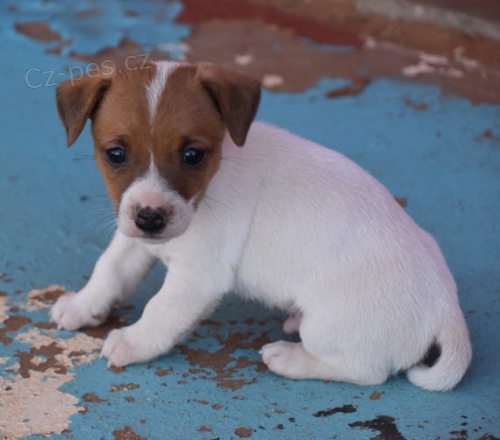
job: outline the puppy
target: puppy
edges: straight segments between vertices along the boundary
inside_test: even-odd
[[[279,341],[262,346],[261,355],[271,372],[290,378],[333,380],[365,385],[381,384],[391,375],[405,370],[411,383],[429,390],[450,390],[461,380],[471,361],[471,347],[467,327],[459,305],[455,283],[435,239],[417,226],[378,181],[343,155],[271,126],[253,121],[260,101],[259,82],[211,64],[192,65],[155,61],[140,69],[108,72],[96,71],[74,83],[64,83],[57,89],[57,106],[71,147],[91,118],[96,160],[115,206],[118,228],[110,245],[98,260],[90,280],[81,291],[61,297],[50,312],[59,329],[71,330],[103,324],[113,306],[128,299],[158,258],[169,268],[163,286],[145,307],[142,317],[134,324],[110,333],[101,350],[110,367],[148,361],[167,353],[216,307],[228,291],[292,313],[283,330],[300,334],[301,343]],[[429,350],[440,355],[433,365],[425,362]]]

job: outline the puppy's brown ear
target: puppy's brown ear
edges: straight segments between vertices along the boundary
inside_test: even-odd
[[[208,92],[214,101],[221,114],[228,131],[235,144],[241,146],[245,143],[246,137],[251,124],[255,116],[259,105],[261,92],[259,82],[253,79],[248,77],[212,64],[202,63],[198,66],[197,75],[199,80],[203,86]]]
[[[57,106],[59,114],[67,133],[67,145],[70,146],[75,142],[81,133],[88,119],[105,92],[109,87],[111,83],[111,78],[93,74],[96,76],[91,76],[85,75],[80,78],[62,83],[57,89],[56,98]]]

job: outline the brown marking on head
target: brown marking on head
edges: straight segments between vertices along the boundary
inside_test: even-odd
[[[211,179],[219,167],[226,128],[236,145],[242,146],[257,110],[260,98],[260,86],[257,81],[210,64],[190,65],[178,65],[167,75],[165,86],[158,97],[156,108],[151,110],[147,95],[148,87],[161,70],[155,62],[141,68],[114,70],[109,74],[97,71],[76,81],[62,84],[57,91],[58,110],[68,135],[68,145],[72,145],[83,129],[87,118],[92,119],[92,132],[94,139],[96,160],[105,180],[110,195],[118,212],[123,194],[132,183],[147,173],[152,161],[159,174],[171,189],[175,190],[186,202],[194,199],[196,203],[201,199]],[[190,149],[201,150],[205,154],[202,163],[191,167],[183,161],[185,152]],[[105,151],[117,147],[123,149],[127,160],[118,166],[111,164]]]
[[[120,200],[123,193],[135,180],[145,173],[149,166],[150,159],[149,154],[152,142],[149,119],[148,103],[145,91],[147,85],[155,74],[156,68],[154,64],[150,64],[141,69],[132,70],[128,69],[121,70],[120,74],[114,75],[105,94],[91,116],[96,162],[104,178],[109,194],[115,205],[116,212],[118,211]],[[107,150],[118,147],[123,149],[127,159],[124,164],[117,166],[110,163],[107,156]]]
[[[186,200],[202,196],[210,180],[216,172],[219,166],[221,155],[221,148],[225,131],[224,124],[210,96],[206,93],[197,77],[197,67],[188,65],[179,67],[169,74],[162,94],[159,100],[152,126],[152,147],[155,164],[162,177]],[[182,161],[184,152],[190,148],[205,151],[205,158],[199,166],[193,167],[185,166]]]

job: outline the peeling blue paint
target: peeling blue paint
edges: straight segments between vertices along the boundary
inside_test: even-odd
[[[500,206],[500,105],[473,105],[465,99],[443,96],[439,87],[384,79],[375,80],[358,96],[326,100],[325,93],[343,84],[342,80],[325,79],[303,94],[276,94],[265,91],[258,117],[341,151],[372,172],[397,196],[408,199],[408,212],[438,239],[457,279],[462,307],[466,314],[475,351],[472,368],[455,391],[444,394],[425,392],[414,387],[402,376],[374,388],[343,384],[286,380],[255,368],[259,357],[256,349],[240,349],[231,355],[236,359],[247,357],[251,365],[237,369],[232,377],[250,383],[234,391],[213,380],[219,372],[193,363],[180,350],[147,365],[134,365],[119,373],[107,370],[103,359],[74,368],[75,380],[64,385],[61,390],[82,399],[86,393],[95,393],[103,403],[82,402],[88,411],[71,417],[70,433],[51,436],[63,439],[114,438],[113,430],[130,426],[137,434],[150,439],[237,438],[236,428],[252,428],[252,438],[314,438],[369,439],[380,433],[348,425],[371,420],[382,414],[391,417],[404,438],[451,438],[454,431],[466,430],[470,439],[489,434],[500,437],[500,338],[500,270]],[[47,79],[42,72],[55,71],[54,83],[74,60],[67,58],[70,51],[90,53],[115,45],[126,35],[149,50],[163,42],[179,47],[191,30],[172,22],[181,4],[152,1],[62,2],[40,0],[31,2],[10,1],[0,6],[0,77],[4,80],[0,89],[0,250],[0,272],[8,275],[12,282],[0,279],[0,290],[8,293],[10,306],[25,300],[29,290],[56,283],[78,290],[111,236],[111,217],[102,180],[92,160],[92,144],[88,129],[71,150],[66,149],[63,129],[58,120],[54,101],[55,85],[32,87],[25,80],[29,68],[41,69],[36,80]],[[279,321],[266,309],[228,297],[211,319],[222,326],[203,325],[185,342],[189,350],[203,349],[213,353],[223,347],[220,340],[242,331],[251,341],[267,333],[271,340],[282,338]],[[75,37],[74,45],[63,49],[62,56],[48,56],[44,50],[52,44],[41,44],[14,31],[14,22],[45,21],[64,38]],[[148,296],[159,286],[164,270],[157,268],[133,302],[135,309],[123,312],[131,322],[137,319]],[[29,351],[29,345],[16,341],[9,345],[0,345],[0,357],[12,357],[0,367],[0,376],[7,377],[19,351]],[[350,404],[357,411],[318,418],[313,413]],[[74,13],[96,6],[103,11],[97,18],[75,19]],[[47,309],[33,312],[18,311],[36,323],[47,321]],[[114,385],[137,383],[135,390],[112,391]],[[407,102],[424,103],[426,110],[417,110]],[[127,9],[142,12],[136,18],[125,15]],[[74,335],[60,331],[61,339]],[[370,399],[374,392],[383,393],[376,399]],[[8,11],[13,4],[19,12]],[[483,136],[489,129],[494,136]]]

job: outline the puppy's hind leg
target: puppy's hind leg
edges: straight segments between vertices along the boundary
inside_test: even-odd
[[[286,333],[291,334],[295,333],[299,331],[302,318],[302,314],[299,312],[293,312],[295,313],[291,313],[289,317],[284,321],[283,326],[283,331]]]
[[[374,385],[382,383],[387,379],[387,375],[365,375],[359,374],[359,366],[349,359],[339,354],[330,355],[324,358],[317,357],[307,351],[304,347],[303,342],[295,343],[283,341],[279,341],[264,345],[260,351],[263,361],[273,373],[292,379],[311,379],[330,380],[340,382],[347,382],[362,385]]]

